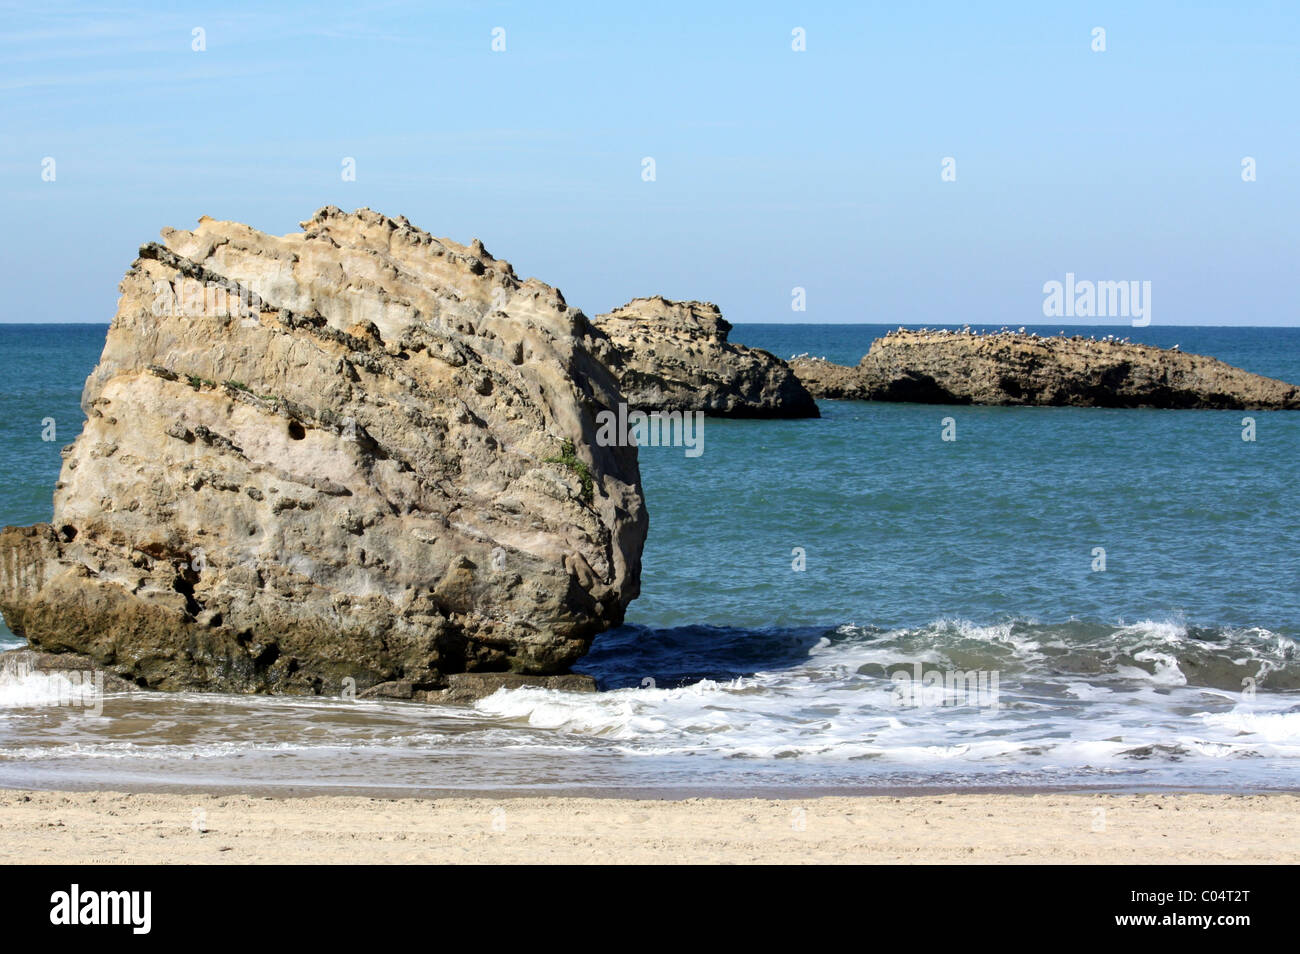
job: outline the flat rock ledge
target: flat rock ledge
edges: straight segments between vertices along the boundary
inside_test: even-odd
[[[95,692],[118,693],[138,691],[138,687],[112,672],[107,671],[88,657],[73,653],[49,653],[19,648],[0,653],[0,678],[20,678],[33,674],[50,677],[75,675],[82,677],[81,681],[95,686]]]
[[[437,683],[420,683],[407,680],[398,680],[377,685],[360,694],[359,698],[370,699],[407,700],[415,702],[439,704],[464,704],[491,695],[501,689],[536,688],[570,692],[597,692],[596,679],[587,675],[571,673],[545,676],[510,673],[456,673]]]
[[[611,340],[615,353],[611,365],[630,408],[646,412],[661,411],[701,412],[714,416],[760,418],[819,417],[816,401],[785,362],[768,352],[731,343],[728,339],[731,327],[715,304],[695,301],[677,302],[659,296],[636,299],[609,313],[597,316],[592,320]]]
[[[647,521],[635,447],[598,445],[597,414],[617,407],[622,395],[602,356],[611,345],[555,288],[517,275],[476,241],[464,246],[369,210],[346,213],[328,206],[285,237],[204,217],[194,231],[163,230],[163,242],[145,244],[127,273],[100,362],[85,384],[83,432],[65,451],[51,523],[0,530],[0,614],[39,653],[75,654],[143,689],[334,694],[396,681],[454,689],[462,673],[562,674],[600,632],[619,624],[637,589]]]
[[[792,360],[790,366],[815,397],[942,404],[1181,408],[1261,410],[1300,409],[1300,387],[1249,372],[1210,357],[1112,339],[1053,336],[1049,338],[1021,332],[897,331],[876,340],[858,365],[854,368],[803,355]]]
[[[826,399],[837,400],[868,400],[867,389],[857,366],[840,365],[824,358],[798,354],[789,361],[789,366],[809,392],[818,400]]]
[[[468,704],[504,689],[529,687],[569,692],[595,692],[599,690],[594,678],[586,674],[531,675],[515,673],[450,673],[432,682],[417,682],[407,679],[389,681],[371,687],[356,695],[358,699],[401,700],[433,704]],[[68,697],[79,702],[94,703],[107,694],[136,693],[148,691],[101,667],[90,657],[74,653],[50,653],[24,649],[14,649],[0,653],[0,679],[21,679],[34,675],[75,680]],[[86,692],[78,691],[84,685]]]

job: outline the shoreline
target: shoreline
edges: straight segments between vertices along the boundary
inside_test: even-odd
[[[405,785],[308,785],[289,782],[278,784],[133,782],[119,779],[103,784],[90,781],[51,785],[0,779],[0,798],[15,792],[56,795],[153,795],[187,797],[243,797],[261,799],[294,800],[317,798],[348,798],[395,801],[438,801],[455,799],[504,800],[569,799],[643,801],[685,801],[705,799],[719,802],[755,799],[774,803],[832,798],[871,799],[903,799],[970,796],[1019,798],[1042,796],[1115,797],[1196,796],[1220,798],[1300,796],[1300,785],[1290,788],[1238,787],[1233,789],[1163,785],[1028,785],[1018,786],[974,785],[955,788],[952,784],[807,786],[791,785],[751,786],[702,786],[526,785],[515,787],[420,787]]]
[[[203,793],[48,792],[0,789],[0,861],[11,864],[474,863],[1031,863],[1116,864],[1294,863],[1300,860],[1300,840],[1293,835],[1300,795],[1116,794],[931,794],[927,796],[824,796],[793,799],[522,797],[374,798],[334,795],[282,797]]]

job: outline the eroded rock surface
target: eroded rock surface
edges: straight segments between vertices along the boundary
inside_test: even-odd
[[[700,411],[715,416],[780,418],[818,416],[817,404],[786,363],[768,352],[731,343],[728,338],[731,327],[714,304],[694,301],[676,302],[659,296],[636,299],[609,313],[596,316],[594,322],[612,340],[619,359],[613,366],[629,406],[640,411]]]
[[[0,531],[0,613],[38,651],[78,653],[143,687],[330,694],[404,679],[418,689],[448,686],[448,675],[467,672],[558,673],[584,653],[594,635],[618,623],[638,591],[641,550],[647,527],[635,448],[597,446],[595,414],[620,400],[616,381],[596,353],[610,345],[552,286],[518,276],[476,242],[466,247],[368,210],[348,214],[329,207],[283,238],[205,217],[194,231],[164,230],[163,242],[145,245],[127,275],[102,356],[84,390],[85,429],[65,453],[51,524]]]

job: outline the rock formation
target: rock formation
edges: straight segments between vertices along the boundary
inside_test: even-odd
[[[731,327],[714,304],[703,302],[675,302],[657,296],[635,299],[610,313],[596,316],[593,322],[612,339],[620,361],[613,367],[630,408],[645,411],[698,411],[718,416],[770,418],[818,417],[816,402],[783,361],[768,352],[737,345],[727,341]]]
[[[0,613],[37,651],[76,653],[147,688],[323,693],[395,683],[414,693],[472,684],[451,674],[563,672],[602,630],[619,623],[638,590],[641,550],[647,526],[635,448],[597,446],[595,414],[620,400],[608,341],[552,287],[517,275],[476,241],[466,247],[365,209],[348,215],[331,206],[283,238],[204,217],[194,231],[163,230],[163,242],[145,245],[120,286],[122,294],[101,358],[84,389],[85,428],[65,453],[51,524],[0,531]]]
[[[1018,332],[984,334],[950,331],[898,331],[876,340],[857,367],[851,368],[816,359],[798,358],[790,364],[815,397],[950,404],[1187,408],[1300,409],[1300,387],[1238,369],[1214,358],[1123,341],[1040,336]]]
[[[862,377],[857,366],[841,365],[822,358],[800,354],[789,361],[789,366],[808,391],[817,399],[835,399],[866,400],[867,394]]]

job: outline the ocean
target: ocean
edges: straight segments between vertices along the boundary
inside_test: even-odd
[[[306,792],[576,791],[754,793],[1013,788],[1181,789],[1243,791],[1296,788],[1300,761],[1300,565],[1294,470],[1300,448],[1300,413],[951,407],[823,401],[821,419],[792,421],[707,420],[702,456],[671,447],[642,448],[640,467],[651,521],[639,597],[623,627],[600,636],[576,669],[596,676],[603,693],[506,690],[466,708],[285,697],[145,694],[107,698],[101,716],[46,703],[37,684],[0,676],[0,787],[205,788]],[[80,432],[80,391],[103,346],[105,325],[0,326],[0,525],[49,520],[61,449]],[[1300,383],[1300,328],[1074,328],[1063,324],[1037,331],[1119,336],[1217,357],[1258,373]],[[851,365],[892,325],[741,325],[731,339],[787,357],[806,352]],[[1254,441],[1242,440],[1246,416],[1254,419]],[[0,629],[0,648],[22,642]]]

